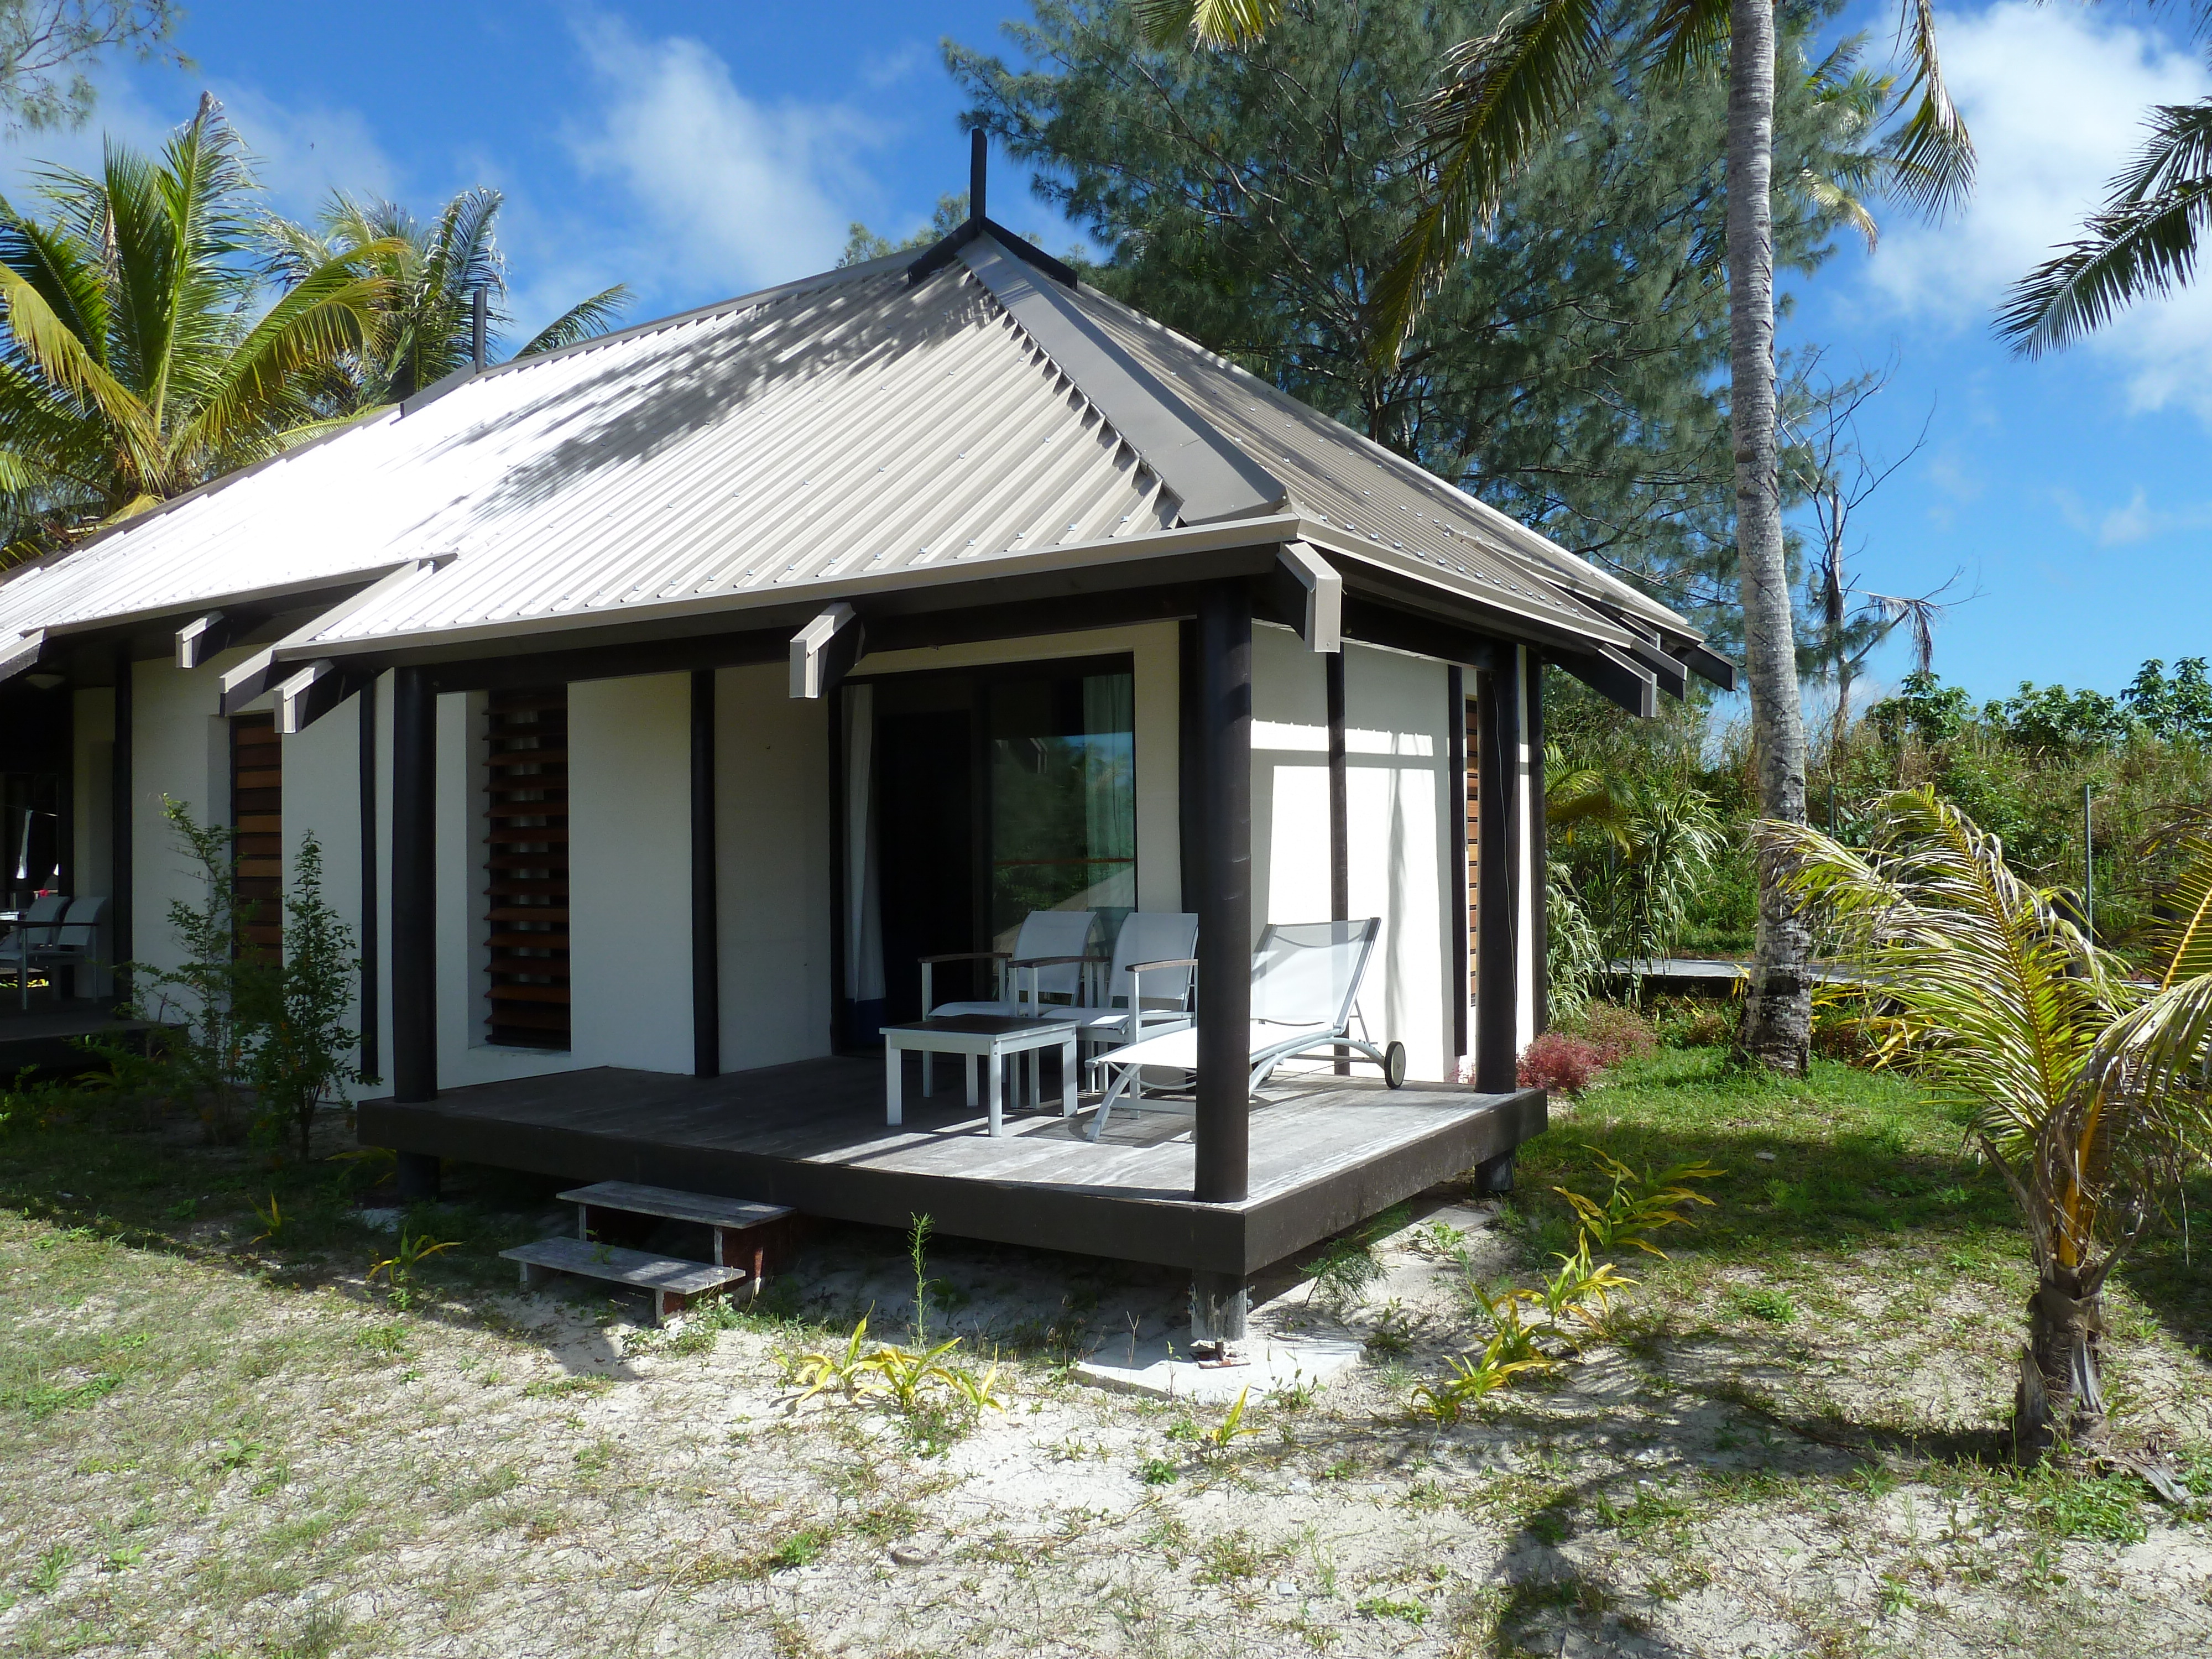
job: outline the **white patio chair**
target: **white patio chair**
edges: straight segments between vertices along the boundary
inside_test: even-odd
[[[1012,952],[981,951],[941,953],[921,958],[921,1006],[927,1018],[981,1014],[1019,1018],[1036,1014],[1048,996],[1061,1000],[1061,1006],[1085,1002],[1084,966],[1096,960],[1088,951],[1097,917],[1091,910],[1032,911],[1024,921]],[[937,1004],[933,994],[933,967],[948,963],[987,960],[995,963],[994,997]]]
[[[47,970],[50,986],[57,971],[88,966],[100,959],[101,936],[109,902],[104,896],[87,896],[72,899],[60,925],[52,929],[50,943],[33,949],[33,963]]]
[[[1379,918],[1358,921],[1267,925],[1254,953],[1249,1048],[1249,1089],[1255,1091],[1283,1060],[1310,1054],[1324,1057],[1340,1046],[1380,1067],[1388,1087],[1395,1089],[1404,1082],[1405,1050],[1395,1041],[1377,1048],[1362,1032],[1353,1035],[1356,999],[1380,927]],[[1108,1053],[1098,1062],[1109,1079],[1087,1138],[1097,1142],[1117,1100],[1126,1099],[1139,1109],[1192,1112],[1189,1104],[1139,1101],[1134,1092],[1139,1075],[1149,1066],[1196,1073],[1198,1035],[1194,1024]]]
[[[1125,917],[1116,938],[1108,971],[1079,1014],[1082,1021],[1081,1045],[1091,1051],[1126,1046],[1189,1024],[1199,919],[1193,914],[1136,912]]]
[[[29,976],[41,953],[54,943],[57,927],[67,912],[71,901],[64,895],[47,895],[36,897],[17,921],[12,933],[0,941],[0,972],[11,972],[16,981],[21,1007],[27,1009]]]

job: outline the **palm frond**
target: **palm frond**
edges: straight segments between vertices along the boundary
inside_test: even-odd
[[[1507,185],[1536,151],[1573,116],[1579,92],[1609,53],[1608,7],[1598,0],[1539,0],[1505,16],[1490,33],[1456,46],[1447,56],[1444,83],[1424,105],[1419,151],[1432,176],[1429,200],[1401,239],[1372,298],[1378,323],[1375,349],[1379,360],[1393,359],[1417,318],[1426,287],[1495,214]]]
[[[1656,50],[1656,65],[1663,76],[1676,78],[1707,72],[1723,62],[1731,30],[1729,0],[1660,0],[1638,46],[1643,50]]]
[[[148,416],[143,403],[110,374],[82,339],[62,322],[39,290],[8,265],[0,263],[0,317],[4,317],[14,347],[47,380],[95,410],[120,430],[143,434]]]
[[[1282,18],[1282,0],[1137,0],[1133,9],[1140,29],[1153,47],[1164,49],[1187,36],[1200,46],[1242,48],[1256,43]]]
[[[617,284],[584,300],[552,321],[515,353],[518,359],[555,350],[605,334],[614,328],[630,301],[631,291],[627,284]]]
[[[2143,298],[2166,295],[2192,279],[2201,236],[2212,219],[2212,99],[2194,105],[2160,106],[2149,119],[2149,137],[2130,167],[2112,181],[2105,210],[2087,220],[2084,235],[2015,284],[1999,313],[1995,331],[2022,356],[2035,356],[2072,343],[2109,322],[2121,307]]]
[[[1930,218],[1941,219],[1962,203],[1971,191],[1976,173],[1976,157],[1970,135],[1943,80],[1937,46],[1936,15],[1932,0],[1906,0],[1899,32],[1906,38],[1910,76],[1898,99],[1899,106],[1917,98],[1911,114],[1887,146],[1895,191]]]

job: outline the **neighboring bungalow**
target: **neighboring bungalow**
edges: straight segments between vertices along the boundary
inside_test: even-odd
[[[1553,662],[1643,714],[1692,672],[1733,680],[1684,619],[1453,488],[1100,293],[981,216],[928,252],[852,267],[440,384],[404,404],[197,492],[0,584],[0,713],[68,758],[63,881],[112,898],[112,958],[165,959],[166,907],[189,890],[161,819],[164,795],[241,831],[241,869],[264,879],[312,830],[363,956],[363,1057],[389,1088],[358,1106],[361,1138],[398,1151],[410,1191],[434,1192],[439,1157],[684,1188],[893,1225],[926,1210],[949,1232],[1186,1267],[1218,1288],[1470,1165],[1502,1186],[1513,1146],[1543,1123],[1541,1093],[1516,1091],[1515,1056],[1544,1024],[1540,667]],[[1001,947],[1028,909],[1060,908],[1161,911],[1199,915],[1195,1126],[1127,1113],[1094,1146],[1045,1113],[998,1141],[942,1094],[885,1127],[878,1026],[917,1014],[921,955]],[[1249,951],[1264,923],[1371,915],[1383,925],[1359,1006],[1369,1034],[1405,1044],[1412,1086],[1306,1073],[1255,1106],[1241,1065]]]

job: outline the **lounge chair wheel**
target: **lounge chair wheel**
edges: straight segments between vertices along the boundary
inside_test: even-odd
[[[1394,1041],[1386,1045],[1383,1054],[1383,1073],[1386,1086],[1395,1091],[1402,1085],[1406,1073],[1406,1051],[1402,1043]]]

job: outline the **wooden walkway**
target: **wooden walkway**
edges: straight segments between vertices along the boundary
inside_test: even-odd
[[[452,1091],[427,1104],[362,1102],[357,1120],[363,1143],[580,1180],[633,1182],[791,1206],[805,1213],[896,1227],[926,1212],[945,1233],[1209,1271],[1251,1273],[1518,1145],[1546,1125],[1541,1091],[1491,1096],[1449,1085],[1413,1085],[1391,1092],[1376,1082],[1324,1077],[1271,1084],[1251,1120],[1250,1197],[1240,1205],[1198,1204],[1190,1196],[1195,1164],[1188,1118],[1117,1110],[1099,1145],[1080,1139],[1090,1117],[1011,1111],[1008,1135],[994,1140],[963,1103],[953,1066],[942,1067],[938,1095],[923,1101],[910,1073],[903,1126],[884,1126],[881,1060],[829,1058],[707,1079],[604,1067]]]

